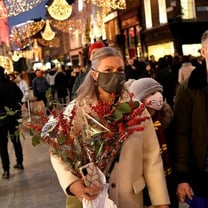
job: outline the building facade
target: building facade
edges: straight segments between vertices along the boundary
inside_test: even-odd
[[[182,55],[192,55],[196,56],[200,47],[201,36],[204,31],[208,29],[208,2],[205,0],[145,0],[141,1],[141,5],[140,10],[142,15],[140,20],[142,26],[141,35],[142,49],[146,57],[154,55],[158,58],[168,54],[169,55],[179,54]]]

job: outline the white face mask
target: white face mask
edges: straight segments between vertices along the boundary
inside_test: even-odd
[[[161,109],[163,106],[163,97],[161,93],[160,92],[156,92],[152,95],[151,95],[145,99],[145,102],[146,106],[152,109],[157,110],[161,110]]]

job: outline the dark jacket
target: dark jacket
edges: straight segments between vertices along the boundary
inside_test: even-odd
[[[67,92],[67,79],[64,73],[62,72],[58,72],[57,76],[56,74],[55,83],[55,89],[57,90],[58,98],[66,97],[68,93]]]
[[[35,77],[32,81],[32,85],[34,96],[36,97],[40,94],[46,93],[46,92],[48,88],[48,84],[45,78],[43,77]]]
[[[206,66],[204,62],[201,67],[194,70],[189,78],[179,85],[175,101],[175,106],[174,110],[175,114],[175,155],[175,167],[178,183],[185,182],[190,183],[193,187],[197,184],[201,174],[203,172],[208,148],[208,88],[206,70]]]
[[[15,82],[12,81],[5,77],[0,77],[0,115],[1,117],[6,115],[5,107],[7,107],[11,109],[13,111],[17,111],[17,113],[13,116],[8,116],[11,118],[18,119],[21,114],[21,100],[23,96],[22,92]],[[4,119],[0,119],[0,127],[2,127],[8,125],[8,117]]]

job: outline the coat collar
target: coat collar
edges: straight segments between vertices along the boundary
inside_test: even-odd
[[[206,64],[204,60],[202,64],[200,67],[199,67],[193,70],[188,81],[188,88],[193,89],[200,89],[207,85],[207,81]]]

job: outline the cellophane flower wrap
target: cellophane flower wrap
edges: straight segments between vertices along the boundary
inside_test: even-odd
[[[64,112],[52,112],[49,118],[43,116],[40,123],[37,124],[31,123],[29,128],[33,129],[33,144],[36,145],[40,143],[48,144],[51,148],[52,152],[63,159],[67,163],[70,170],[74,174],[79,177],[81,177],[79,169],[82,166],[90,162],[94,162],[97,167],[104,173],[109,161],[113,160],[120,152],[122,145],[131,133],[135,131],[143,131],[143,126],[140,124],[150,117],[146,116],[142,116],[145,106],[137,101],[133,101],[131,100],[127,102],[119,102],[113,105],[99,101],[96,105],[89,105],[91,110],[90,113],[83,110],[81,119],[83,124],[78,132],[74,133],[73,129],[74,121],[78,109],[77,105],[72,102],[70,105],[70,113],[65,114]]]

